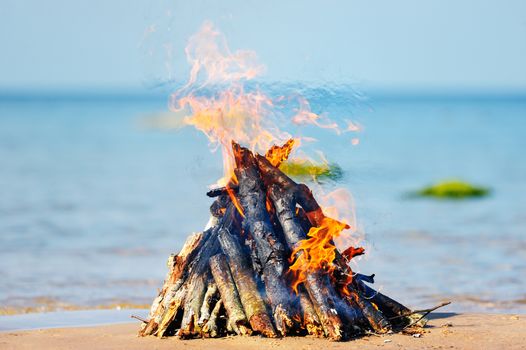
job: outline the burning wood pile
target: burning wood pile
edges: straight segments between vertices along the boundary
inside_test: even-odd
[[[220,337],[230,334],[246,335],[255,334],[271,337],[306,335],[341,340],[373,332],[381,334],[402,329],[413,323],[411,310],[370,287],[374,277],[353,272],[349,266],[350,259],[365,252],[362,248],[351,247],[339,252],[331,239],[348,225],[325,216],[309,188],[304,184],[298,184],[280,170],[279,166],[289,155],[293,142],[289,141],[284,146],[274,146],[263,156],[252,152],[236,143],[232,143],[235,164],[234,175],[226,186],[209,191],[207,195],[216,199],[211,206],[212,219],[204,232],[190,235],[179,254],[170,256],[168,263],[169,270],[162,288],[152,304],[148,320],[145,320],[139,333],[141,336],[154,335],[159,337],[175,335],[181,338]]]

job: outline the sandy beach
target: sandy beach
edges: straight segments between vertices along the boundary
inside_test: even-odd
[[[291,337],[280,339],[267,339],[259,337],[231,337],[215,339],[180,340],[173,338],[159,339],[153,337],[139,338],[135,335],[139,325],[131,323],[79,328],[63,328],[23,331],[0,332],[0,349],[130,349],[174,349],[180,347],[191,349],[299,349],[307,350],[324,348],[329,349],[376,349],[380,347],[389,349],[526,349],[526,316],[506,314],[469,314],[437,313],[432,317],[424,334],[419,339],[412,336],[399,334],[380,336],[371,336],[347,342],[332,342],[322,339]]]

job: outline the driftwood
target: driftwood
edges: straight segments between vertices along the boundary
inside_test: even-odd
[[[238,335],[246,335],[251,333],[250,326],[240,299],[238,291],[227,262],[227,258],[222,254],[218,254],[210,259],[210,264],[211,270],[220,292],[221,298],[226,310],[228,317],[228,324]]]
[[[412,325],[417,318],[411,310],[392,299],[372,289],[368,284],[374,283],[374,277],[353,273],[348,264],[349,260],[364,252],[361,248],[350,247],[342,252],[335,250],[334,259],[319,266],[302,271],[303,280],[299,280],[290,269],[295,259],[309,259],[309,255],[301,246],[311,229],[318,229],[328,221],[308,186],[295,182],[279,169],[279,164],[287,158],[294,142],[290,141],[282,147],[274,146],[264,157],[234,143],[232,147],[236,165],[233,176],[226,187],[210,190],[207,195],[215,199],[210,208],[211,218],[204,232],[190,235],[179,254],[170,256],[165,281],[151,307],[148,319],[143,322],[138,335],[155,335],[159,337],[175,335],[181,338],[218,337],[230,334],[244,335],[259,334],[268,337],[309,334],[316,337],[326,337],[332,340],[340,340],[371,332],[382,333]]]

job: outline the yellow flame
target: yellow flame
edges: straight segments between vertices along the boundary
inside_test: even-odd
[[[293,278],[293,288],[297,293],[297,287],[306,280],[308,272],[321,271],[328,274],[332,277],[335,267],[334,262],[337,250],[344,252],[343,257],[349,262],[354,256],[363,254],[363,248],[354,248],[360,243],[360,238],[355,229],[356,221],[354,214],[354,206],[350,193],[344,189],[338,189],[327,194],[318,194],[323,213],[321,220],[317,219],[320,215],[308,215],[314,213],[307,213],[308,217],[313,218],[313,225],[307,234],[307,238],[298,242],[290,257],[292,264],[289,268]],[[343,285],[345,286],[353,281],[350,273]],[[344,288],[343,293],[348,292]]]
[[[192,126],[204,133],[209,140],[213,150],[220,149],[223,154],[224,176],[218,184],[225,185],[231,177],[234,164],[230,144],[234,141],[247,147],[252,151],[264,154],[273,144],[282,143],[292,137],[284,129],[285,124],[312,125],[333,130],[337,133],[342,132],[337,123],[333,122],[326,116],[313,113],[308,101],[300,95],[271,97],[255,86],[245,84],[264,74],[265,66],[259,63],[255,52],[250,50],[241,50],[231,51],[223,34],[214,28],[212,22],[205,22],[199,31],[189,38],[185,51],[190,70],[187,83],[171,95],[170,102],[171,115],[162,117],[158,124],[168,127]],[[280,107],[284,102],[288,105],[292,115],[288,115]],[[295,138],[296,146],[301,138]]]

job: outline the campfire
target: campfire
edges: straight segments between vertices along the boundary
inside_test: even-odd
[[[341,133],[337,124],[311,111],[308,102],[301,98],[272,100],[260,91],[246,91],[242,83],[263,71],[254,61],[255,55],[247,51],[230,52],[223,37],[209,24],[205,24],[200,32],[190,38],[186,51],[188,60],[192,65],[190,81],[172,96],[171,105],[177,120],[160,120],[163,125],[190,125],[204,132],[212,143],[222,150],[225,173],[218,185],[206,194],[215,200],[210,207],[211,218],[204,231],[189,236],[179,254],[170,256],[166,278],[139,332],[141,336],[154,335],[159,337],[175,335],[181,338],[220,337],[231,334],[244,335],[259,334],[266,337],[299,336],[306,335],[341,340],[369,333],[385,334],[415,325],[423,316],[370,287],[375,275],[365,275],[352,271],[350,264],[353,258],[366,252],[352,243],[339,251],[334,241],[352,223],[321,207],[308,185],[296,182],[279,168],[302,138],[286,138],[280,127],[284,118],[276,113],[277,103],[299,103],[291,120],[295,125],[311,125]],[[348,130],[355,131],[357,126],[349,124]]]
[[[256,333],[269,337],[293,335],[309,335],[339,340],[370,332],[383,333],[403,328],[411,323],[412,310],[366,285],[374,282],[373,276],[366,276],[352,271],[348,263],[354,257],[364,253],[364,248],[350,247],[341,252],[337,250],[332,240],[335,231],[339,233],[348,225],[326,216],[307,186],[295,182],[279,169],[279,164],[288,157],[292,141],[281,147],[273,147],[263,156],[252,152],[236,143],[232,143],[235,165],[234,176],[226,186],[209,191],[206,195],[216,198],[210,208],[212,219],[205,231],[189,237],[179,254],[171,256],[168,261],[169,271],[159,295],[153,302],[148,321],[143,324],[140,335],[177,336],[182,338],[217,337],[233,334],[245,335]]]

